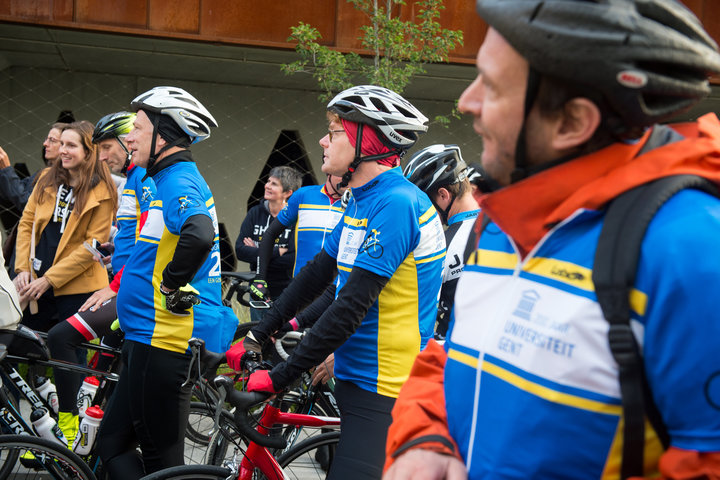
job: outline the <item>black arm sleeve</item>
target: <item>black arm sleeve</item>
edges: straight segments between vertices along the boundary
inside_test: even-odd
[[[296,320],[301,328],[308,328],[312,326],[329,307],[335,298],[336,284],[332,283],[316,300],[301,312],[296,315]]]
[[[13,167],[7,167],[0,170],[0,195],[13,204],[19,211],[23,210],[32,192],[35,175],[30,176],[22,179],[18,176]]]
[[[456,278],[442,284],[438,308],[437,321],[437,332],[442,335],[446,335],[449,326],[450,316],[454,302],[455,291],[457,287],[458,279]]]
[[[322,249],[299,273],[285,289],[281,295],[274,301],[272,307],[257,326],[252,329],[253,336],[261,345],[288,320],[295,316],[297,312],[306,306],[322,293],[335,276],[336,270],[336,259],[328,254]]]
[[[259,279],[267,279],[267,269],[271,259],[273,256],[273,248],[277,238],[283,231],[287,227],[280,222],[277,218],[275,218],[264,233],[258,249],[257,267],[256,270]]]
[[[244,245],[244,240],[246,237],[250,238],[254,238],[253,231],[257,214],[257,208],[253,207],[248,213],[241,224],[240,232],[236,241],[235,246],[236,257],[240,261],[246,262],[250,265],[250,269],[254,270],[258,254],[258,250],[257,247]]]
[[[316,366],[339,347],[354,333],[388,281],[389,279],[355,266],[337,298],[306,334],[301,342],[294,350],[288,360],[275,366],[270,373],[275,388],[283,388],[300,376],[302,372]]]
[[[177,289],[190,282],[204,262],[212,249],[214,238],[214,227],[210,217],[202,214],[190,216],[183,224],[172,259],[162,272],[163,284],[169,289]]]

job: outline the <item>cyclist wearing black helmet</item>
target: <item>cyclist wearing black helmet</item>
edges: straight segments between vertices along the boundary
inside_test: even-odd
[[[464,251],[468,238],[479,212],[478,204],[473,196],[473,192],[469,178],[472,172],[463,159],[458,145],[447,145],[437,144],[426,147],[414,154],[405,167],[404,174],[407,178],[427,194],[440,214],[443,224],[447,226],[445,233],[447,249],[442,288],[439,303],[435,339],[443,340],[448,328],[457,282],[464,266]]]
[[[317,365],[333,351],[335,356],[336,398],[343,418],[340,441],[328,478],[379,478],[384,456],[383,449],[392,406],[408,374],[413,359],[431,337],[434,325],[445,247],[440,218],[426,195],[404,178],[398,166],[400,158],[426,129],[426,117],[395,92],[377,86],[357,86],[341,92],[328,105],[329,132],[319,141],[324,150],[323,172],[342,177],[341,186],[349,185],[352,195],[342,218],[313,260],[304,267],[274,304],[259,326],[253,329],[242,344],[237,344],[227,354],[229,366],[239,368],[246,350],[259,351],[262,344],[303,306],[322,293],[337,273],[337,298],[309,331],[288,360],[269,371],[256,371],[249,377],[248,390],[275,391],[288,385],[304,371]]]
[[[216,122],[204,106],[185,90],[174,87],[156,87],[133,100],[131,107],[138,112],[126,140],[134,163],[154,180],[157,190],[139,237],[125,265],[117,298],[117,313],[125,338],[123,346],[123,368],[120,379],[106,410],[98,440],[98,452],[111,478],[138,478],[147,473],[184,463],[183,440],[189,413],[191,386],[185,384],[191,357],[188,350],[188,340],[193,337],[203,338],[210,350],[219,351],[226,349],[238,322],[231,309],[222,305],[220,287],[220,260],[217,217],[212,194],[200,173],[189,149],[190,145],[208,138]],[[142,452],[142,460],[135,454],[138,443]]]
[[[653,400],[660,420],[629,441],[624,433],[630,423],[645,425],[644,415],[623,414],[626,401],[625,368],[620,369],[611,349],[619,324],[610,325],[599,305],[593,273],[602,269],[594,259],[609,202],[631,189],[664,177],[690,173],[720,184],[720,123],[713,113],[685,125],[657,126],[709,94],[708,72],[720,72],[719,50],[690,11],[677,2],[666,0],[477,0],[478,13],[491,26],[477,55],[478,76],[459,98],[459,109],[474,116],[474,129],[483,137],[482,167],[504,187],[478,200],[486,221],[478,222],[478,238],[458,283],[452,324],[443,349],[432,341],[418,357],[394,409],[388,438],[386,478],[468,478],[477,479],[720,478],[720,358],[717,353],[720,334],[720,253],[720,200],[708,192],[684,188],[664,202],[652,219],[644,235],[630,295],[623,293],[618,302],[630,301],[620,314],[632,317],[622,330],[630,335],[626,354],[642,353],[636,365],[647,384],[646,400]],[[669,449],[661,447],[662,424],[669,437]],[[637,448],[638,456],[623,455],[625,447]],[[642,377],[630,387],[643,392]]]
[[[81,342],[102,338],[103,345],[117,347],[121,342],[121,334],[111,331],[111,325],[117,317],[115,299],[120,283],[123,268],[145,219],[155,192],[155,185],[151,178],[141,182],[146,170],[130,163],[130,153],[125,143],[125,137],[131,130],[136,114],[128,112],[117,112],[105,116],[98,121],[92,134],[92,142],[98,146],[99,160],[105,162],[114,174],[127,174],[127,181],[123,181],[124,187],[117,192],[120,199],[116,217],[117,232],[112,242],[101,244],[105,248],[114,248],[111,261],[114,275],[110,285],[93,293],[79,309],[77,313],[54,326],[48,333],[48,346],[53,358],[71,362],[76,361],[76,349]],[[83,377],[63,369],[54,369],[59,403],[58,425],[70,441],[74,440],[78,425],[76,402],[77,392]],[[100,369],[105,368],[112,357],[100,355],[96,367]]]

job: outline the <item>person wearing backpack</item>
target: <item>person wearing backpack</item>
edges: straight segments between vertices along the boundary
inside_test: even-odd
[[[455,298],[454,315],[444,348],[433,342],[418,356],[395,404],[387,442],[385,479],[515,479],[720,478],[720,297],[720,256],[717,247],[720,236],[720,120],[712,113],[688,124],[658,125],[695,104],[709,93],[708,74],[720,72],[720,56],[716,45],[692,13],[676,1],[477,0],[477,11],[490,27],[477,55],[478,76],[459,98],[459,110],[474,115],[473,127],[483,140],[482,167],[502,187],[479,199],[481,211]],[[628,215],[656,200],[635,261],[622,267],[632,271],[630,285],[598,282],[596,272],[633,247],[619,230],[609,257],[602,255],[601,231],[619,216],[607,210],[629,191],[644,193],[680,174],[700,179],[704,189],[685,188],[664,197],[641,195],[625,206]],[[608,286],[615,287],[617,304],[613,316],[601,299]],[[637,394],[626,395],[627,371],[635,372],[629,386]],[[646,417],[656,420],[635,436]],[[630,409],[640,391],[641,409]]]

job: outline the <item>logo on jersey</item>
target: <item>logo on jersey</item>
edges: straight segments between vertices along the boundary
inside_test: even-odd
[[[143,186],[142,189],[141,202],[145,203],[148,202],[152,201],[153,197],[153,196],[152,192],[150,188],[146,186]]]
[[[183,196],[178,198],[179,204],[180,202],[179,210],[181,213],[186,211],[189,207],[197,206],[197,203],[190,200],[187,196]]]
[[[359,253],[365,252],[372,258],[380,258],[383,254],[383,248],[378,238],[380,234],[376,229],[372,229],[371,231],[365,239],[358,252]]]
[[[513,310],[513,315],[524,319],[529,321],[531,318],[532,311],[540,298],[540,295],[534,290],[525,290],[522,294],[520,299],[514,311]]]

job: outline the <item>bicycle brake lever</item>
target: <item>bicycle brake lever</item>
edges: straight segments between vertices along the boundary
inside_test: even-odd
[[[218,388],[219,398],[216,407],[214,418],[214,425],[211,434],[216,432],[220,429],[219,425],[219,421],[227,393],[227,390],[224,388]]]
[[[197,364],[199,372],[200,368],[200,347],[194,344],[190,344],[191,354],[191,361],[189,365],[186,378],[181,387],[185,387],[191,384],[192,372],[193,365]]]

